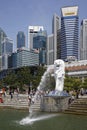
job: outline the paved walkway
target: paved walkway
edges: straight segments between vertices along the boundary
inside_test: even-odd
[[[13,98],[11,100],[11,96],[7,94],[5,95],[7,96],[2,95],[3,103],[0,103],[0,108],[9,108],[22,109],[28,110],[29,109],[28,102],[28,95],[26,94],[22,94],[16,95],[18,94],[13,94]]]
[[[12,100],[11,97],[9,94],[6,94],[5,98],[4,95],[2,95],[3,103],[0,102],[0,109],[3,108],[10,108],[14,109],[12,108],[16,109],[29,110],[28,98],[28,94],[18,94],[20,95],[14,94]],[[78,97],[81,98],[87,98],[87,93],[86,95],[80,96]]]
[[[79,98],[87,98],[87,94],[86,94],[82,96],[80,95],[79,94]]]

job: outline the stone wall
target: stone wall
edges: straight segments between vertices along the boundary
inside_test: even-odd
[[[44,96],[41,100],[41,111],[50,112],[61,112],[68,108],[68,105],[69,97],[59,96]]]

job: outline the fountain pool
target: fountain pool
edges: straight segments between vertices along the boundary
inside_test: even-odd
[[[74,115],[58,114],[41,113],[37,113],[36,117],[34,118],[36,119],[35,121],[33,116],[33,122],[31,123],[26,120],[30,118],[28,112],[23,111],[11,110],[1,110],[0,108],[0,129],[3,130],[87,130],[87,116]],[[20,124],[20,122],[22,123],[24,124]]]

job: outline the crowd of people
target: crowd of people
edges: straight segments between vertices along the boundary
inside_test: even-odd
[[[18,100],[19,90],[18,88],[15,89],[9,88],[7,91],[5,87],[3,87],[0,91],[0,102],[3,103],[4,101],[3,100],[3,96],[5,98],[7,94],[10,95],[10,99],[12,100],[13,99],[13,95],[17,95],[16,96]]]
[[[28,98],[29,106],[32,104],[34,104],[35,100],[39,100],[44,96],[51,95],[49,94],[54,92],[54,90],[49,90],[49,89],[45,91],[37,91],[39,90],[35,91],[34,89],[30,91],[28,91]],[[87,89],[81,88],[80,90],[76,90],[68,91],[66,92],[68,93],[70,97],[69,100],[69,104],[76,99],[77,99],[81,96],[87,95]]]
[[[44,97],[42,96],[47,96],[48,95],[52,92],[54,92],[54,90],[51,90],[47,89],[46,91],[40,90],[30,89],[30,86],[27,93],[28,95],[28,101],[29,107],[32,103],[33,105],[36,99],[37,101],[41,99],[42,98]],[[68,92],[69,96],[70,94],[69,104],[76,99],[78,99],[80,96],[87,95],[87,89],[82,88],[78,90],[73,90]],[[10,94],[10,99],[12,100],[14,96],[15,94],[16,96],[17,101],[19,98],[19,89],[17,88],[13,90],[14,89],[9,88],[8,91],[9,96]],[[3,103],[3,99],[2,96],[6,97],[6,93],[7,93],[6,89],[3,87],[0,92],[0,103]]]
[[[69,92],[70,95],[69,104],[76,99],[78,99],[78,98],[83,96],[86,95],[87,95],[87,89],[81,88],[82,89],[73,90]]]

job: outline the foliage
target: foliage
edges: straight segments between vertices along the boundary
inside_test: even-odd
[[[24,67],[17,69],[13,71],[8,70],[8,72],[6,76],[5,78],[4,76],[4,78],[0,80],[0,88],[5,87],[3,86],[8,86],[14,88],[15,88],[19,87],[21,91],[25,90],[25,86],[29,87],[30,86],[35,89],[36,89],[40,82],[41,78],[44,73],[46,69],[46,68],[42,66],[38,66],[36,67]],[[69,91],[74,89],[75,90],[80,89],[82,87],[87,89],[87,78],[84,78],[84,82],[82,82],[82,79],[77,77],[71,77],[67,75],[65,75],[64,85],[64,89]],[[46,79],[46,88],[51,89],[53,90],[55,87],[55,81],[54,77],[53,77],[49,74],[47,78]]]
[[[85,77],[84,82],[82,82],[82,87],[86,89],[87,89],[87,77],[86,79]]]
[[[82,84],[82,82],[80,78],[76,77],[71,77],[66,75],[64,83],[64,89],[69,90],[67,91],[74,90],[80,89],[80,88]]]
[[[0,84],[0,86],[1,88],[5,86],[10,86],[11,88],[15,88],[19,87],[21,91],[25,89],[24,87],[25,85],[30,86],[30,83],[32,83],[32,88],[36,88],[38,85],[40,81],[41,77],[46,69],[43,67],[24,67],[17,69],[14,71],[8,71],[7,75],[6,76],[6,77],[1,80],[0,81],[1,86]]]

